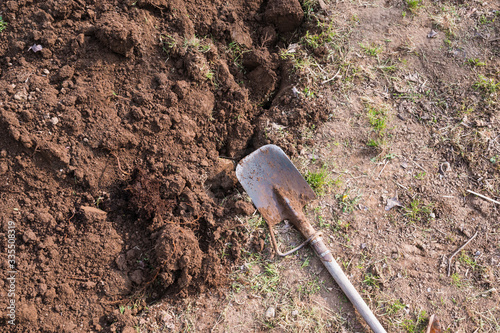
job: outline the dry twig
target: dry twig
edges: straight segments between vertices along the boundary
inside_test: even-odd
[[[117,161],[117,165],[119,169],[122,173],[126,175],[130,175],[130,173],[124,171],[121,167],[120,161],[118,156],[116,154],[112,153],[110,154],[115,157]]]
[[[475,233],[465,244],[464,244],[459,248],[449,257],[448,262],[448,272],[447,276],[449,277],[451,272],[451,261],[454,256],[458,253],[476,237],[478,233],[477,229]]]
[[[468,192],[482,198],[486,200],[500,205],[500,202],[490,198],[478,193],[474,192],[470,190],[465,190]]]

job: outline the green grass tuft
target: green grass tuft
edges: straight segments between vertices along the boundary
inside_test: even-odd
[[[486,63],[481,61],[477,58],[468,58],[467,61],[467,63],[473,66],[479,67],[486,66]]]
[[[494,79],[491,79],[479,74],[478,79],[473,86],[475,89],[483,91],[484,93],[488,93],[491,94],[496,92],[500,86],[500,82],[497,83]]]
[[[410,204],[410,206],[404,208],[405,212],[404,215],[408,218],[411,223],[414,223],[423,220],[429,220],[430,216],[432,212],[433,204],[425,205],[418,199],[414,199]]]
[[[330,183],[328,171],[325,167],[323,167],[317,172],[315,172],[307,171],[305,178],[307,182],[315,192],[317,195],[321,195],[325,194]]]
[[[408,9],[413,13],[421,7],[422,7],[422,0],[406,0],[407,6],[408,4]]]
[[[370,105],[367,105],[368,114],[367,114],[369,122],[372,127],[376,132],[380,133],[384,131],[386,129],[387,125],[387,115],[385,110],[380,108],[376,108]]]
[[[360,43],[360,46],[366,54],[375,57],[382,52],[382,46],[378,46],[373,44],[371,46]]]
[[[0,32],[1,32],[6,29],[7,25],[8,24],[4,21],[2,16],[0,16]]]

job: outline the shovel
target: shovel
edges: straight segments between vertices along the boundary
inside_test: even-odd
[[[323,241],[320,233],[315,231],[304,215],[302,209],[306,203],[316,197],[314,192],[283,151],[277,145],[265,145],[241,160],[236,169],[236,176],[269,226],[272,242],[277,253],[282,256],[291,254],[309,242],[316,253],[337,283],[373,331],[377,333],[385,333],[385,330],[346,276],[335,260]],[[273,226],[284,220],[288,220],[297,228],[306,239],[300,246],[286,253],[279,252],[274,235]]]

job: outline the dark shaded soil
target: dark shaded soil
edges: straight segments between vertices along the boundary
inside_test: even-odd
[[[286,64],[279,59],[278,52],[301,23],[304,15],[298,1],[269,1],[206,2],[150,0],[128,1],[2,1],[0,11],[8,27],[0,35],[0,208],[2,219],[2,248],[6,248],[7,221],[15,222],[17,251],[16,324],[14,332],[118,331],[133,324],[132,316],[151,300],[199,292],[224,284],[224,273],[238,258],[242,238],[231,216],[249,207],[223,199],[235,189],[234,163],[248,152],[269,141],[264,136],[266,126],[277,119],[292,130],[307,122],[320,120],[323,116],[293,97]],[[301,145],[301,138],[288,138],[287,153],[295,154],[292,143]],[[7,270],[6,252],[2,251],[2,288]],[[225,243],[233,244],[230,252],[222,256],[220,250]],[[119,304],[130,305],[118,322]],[[34,44],[43,46],[38,53],[28,48]],[[280,110],[272,101],[279,96]],[[2,326],[8,325],[2,315]]]

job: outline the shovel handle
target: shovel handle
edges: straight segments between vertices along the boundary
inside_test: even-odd
[[[341,288],[345,294],[367,323],[375,333],[386,333],[386,331],[383,327],[357,291],[342,270],[328,250],[320,236],[311,242],[312,246],[333,278]],[[322,256],[325,252],[325,248],[329,255]]]
[[[311,245],[331,275],[370,327],[376,333],[386,333],[386,331],[349,280],[335,260],[331,252],[327,247],[320,236],[314,229],[304,215],[302,211],[301,207],[294,207],[292,203],[285,194],[281,192],[279,188],[274,189],[278,195],[290,214],[290,221],[302,234],[306,238],[311,238]]]

